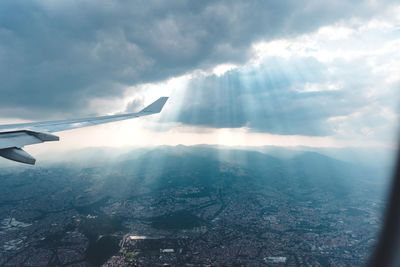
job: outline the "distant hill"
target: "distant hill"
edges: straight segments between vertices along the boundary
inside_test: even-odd
[[[259,183],[266,183],[283,189],[290,185],[297,185],[301,187],[316,187],[343,193],[358,190],[360,186],[366,183],[380,184],[383,189],[388,179],[380,169],[363,165],[349,163],[314,152],[298,152],[289,157],[275,157],[271,155],[255,151],[249,151],[238,149],[219,148],[211,146],[195,146],[191,147],[183,146],[162,146],[148,149],[136,149],[112,156],[110,161],[106,156],[107,149],[91,149],[85,152],[85,157],[96,156],[93,160],[78,165],[82,166],[101,166],[101,168],[111,168],[121,174],[147,174],[147,183],[159,186],[165,184],[165,175],[175,176],[172,184],[185,185],[189,183],[212,183],[218,176],[222,168],[234,171],[240,169]],[[190,176],[191,181],[185,180],[185,172]],[[196,172],[200,175],[194,176],[190,174]],[[179,170],[179,175],[175,174]]]

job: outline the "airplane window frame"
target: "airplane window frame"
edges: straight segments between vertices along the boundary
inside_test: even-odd
[[[396,266],[400,266],[400,149],[397,152],[397,162],[391,186],[390,192],[388,195],[388,201],[380,234],[379,233],[377,245],[371,257],[368,265],[369,267]]]

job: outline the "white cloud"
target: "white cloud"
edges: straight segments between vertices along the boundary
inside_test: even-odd
[[[234,69],[238,68],[238,66],[234,64],[219,64],[213,68],[212,73],[216,75],[217,76],[221,76],[227,72]]]
[[[341,82],[335,83],[330,82],[324,83],[312,83],[306,82],[304,86],[305,87],[300,87],[296,89],[295,90],[299,92],[306,93],[315,92],[334,91],[340,90],[343,88],[343,84]]]

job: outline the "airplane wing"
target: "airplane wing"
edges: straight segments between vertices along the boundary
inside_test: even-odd
[[[41,143],[49,141],[58,141],[60,138],[52,133],[56,132],[96,125],[111,122],[124,120],[159,113],[168,99],[168,97],[160,97],[160,98],[137,113],[129,113],[113,115],[76,119],[38,122],[15,124],[0,125],[0,156],[12,160],[23,163],[34,165],[36,161],[33,157],[23,150],[22,147],[28,145]]]

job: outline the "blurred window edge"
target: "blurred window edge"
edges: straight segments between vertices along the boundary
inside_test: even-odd
[[[393,173],[392,187],[388,190],[387,203],[388,203],[384,214],[384,219],[380,233],[378,237],[378,242],[374,251],[371,256],[368,266],[371,267],[382,267],[391,266],[395,267],[400,266],[400,149],[397,150],[397,160],[395,169]]]

